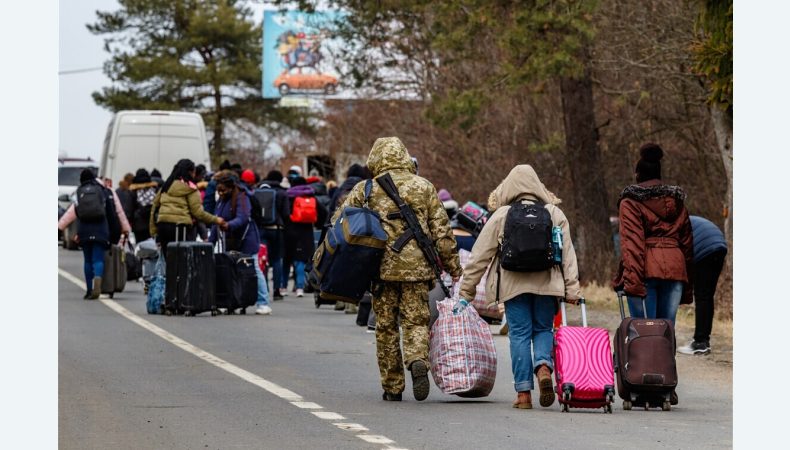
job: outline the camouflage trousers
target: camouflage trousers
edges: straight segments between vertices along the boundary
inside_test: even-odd
[[[406,367],[410,367],[411,363],[418,360],[422,361],[428,366],[429,323],[430,315],[428,301],[428,295],[432,282],[385,282],[380,282],[380,284],[373,294],[372,304],[376,317],[376,333],[377,355],[382,387],[388,393],[402,393],[405,388],[404,359],[401,352],[401,340],[398,319],[403,333],[403,352]]]

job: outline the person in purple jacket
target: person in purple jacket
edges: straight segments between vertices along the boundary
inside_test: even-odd
[[[219,200],[216,206],[215,214],[226,221],[225,226],[221,228],[226,234],[225,243],[227,251],[237,251],[256,260],[260,244],[258,228],[251,218],[251,205],[250,198],[251,192],[239,182],[237,175],[230,171],[224,171],[217,174],[214,178],[217,182],[217,192]],[[255,314],[268,315],[272,313],[268,297],[268,286],[259,265],[256,262],[255,267],[258,280],[258,288]],[[209,239],[213,244],[217,241],[219,232],[217,225],[213,225],[211,231]]]

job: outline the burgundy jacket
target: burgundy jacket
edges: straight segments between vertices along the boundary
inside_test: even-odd
[[[681,303],[692,303],[693,235],[688,213],[684,205],[686,195],[680,187],[662,184],[661,180],[654,179],[626,187],[621,194],[619,204],[621,259],[618,272],[613,282],[615,288],[622,287],[627,295],[639,297],[646,296],[645,280],[651,278],[684,282],[684,290]]]

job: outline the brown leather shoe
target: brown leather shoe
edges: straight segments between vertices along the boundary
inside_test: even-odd
[[[523,392],[518,392],[516,400],[512,403],[513,408],[524,409],[532,409],[531,391],[525,391]]]
[[[542,407],[549,407],[554,403],[555,397],[550,369],[545,365],[541,365],[537,371],[537,375],[540,394],[539,402]]]

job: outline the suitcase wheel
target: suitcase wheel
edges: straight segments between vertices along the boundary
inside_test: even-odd
[[[562,404],[561,412],[569,412],[569,405],[567,404]]]
[[[246,315],[246,307],[244,308],[240,308],[239,314],[244,315]]]
[[[185,317],[194,317],[194,313],[191,311],[185,311],[184,314]]]
[[[612,412],[612,405],[613,404],[609,403],[608,404],[604,406],[604,413],[607,413],[611,414]]]
[[[108,295],[111,300],[114,296],[114,293],[109,293]]]
[[[623,403],[623,409],[626,410],[631,410],[632,408],[632,402],[627,400],[624,400]]]
[[[662,411],[671,411],[671,405],[670,401],[665,400],[662,404]]]
[[[214,317],[212,316],[216,316],[218,315],[218,311],[216,309],[212,309],[211,312],[211,316]]]

